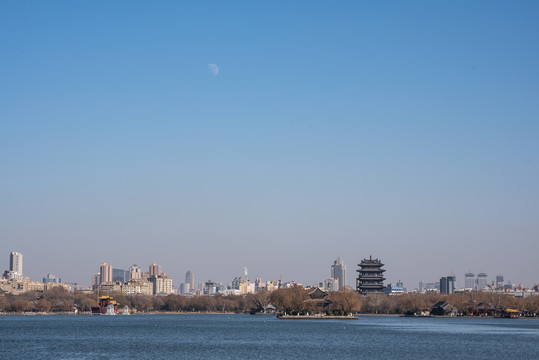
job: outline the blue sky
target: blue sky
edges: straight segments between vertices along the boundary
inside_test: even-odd
[[[538,280],[539,220],[539,5],[534,1],[370,2],[158,2],[4,2],[0,4],[0,253],[7,270],[10,250],[24,253],[24,272],[36,280],[51,272],[67,281],[87,283],[103,260],[120,268],[157,262],[179,282],[189,268],[197,280],[229,281],[247,266],[251,277],[280,278],[312,284],[329,277],[331,264],[339,254],[348,266],[348,283],[352,286],[357,262],[371,254],[385,261],[389,281],[403,280],[408,287],[416,287],[419,280],[431,281],[453,272],[462,286],[465,271],[487,272],[491,281],[500,272],[509,280],[531,284]],[[209,63],[219,67],[218,75],[210,72]]]

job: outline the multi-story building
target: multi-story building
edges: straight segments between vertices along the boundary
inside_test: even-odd
[[[271,292],[272,291],[277,290],[280,286],[280,280],[271,280],[266,282],[266,289]]]
[[[18,275],[22,276],[23,274],[23,256],[21,253],[15,252],[11,252],[10,255],[10,268],[9,270]]]
[[[219,284],[210,280],[208,280],[204,285],[203,294],[206,295],[214,295],[218,293],[218,290]],[[236,289],[234,290],[238,290],[240,289]]]
[[[440,293],[447,294],[453,294],[455,289],[455,284],[456,278],[454,275],[450,275],[446,277],[442,277],[440,280]]]
[[[502,289],[504,285],[504,276],[500,274],[496,276],[496,289]]]
[[[475,290],[475,275],[469,271],[469,272],[464,275],[465,279],[465,288],[469,290]]]
[[[356,281],[356,288],[359,293],[366,295],[372,293],[382,292],[384,287],[383,281],[385,280],[382,274],[386,271],[381,267],[385,265],[378,259],[372,259],[372,255],[369,259],[364,259],[357,265],[361,268],[357,270],[358,274]]]
[[[331,278],[338,280],[338,290],[343,290],[346,285],[346,267],[343,263],[340,257],[338,257],[334,262],[334,263],[331,267]]]
[[[92,275],[92,282],[91,280],[92,285],[92,289],[94,290],[98,289],[101,283],[101,274],[99,273]]]
[[[46,283],[31,281],[29,277],[24,277],[20,279],[0,279],[0,289],[3,292],[9,293],[14,295],[18,295],[28,291],[37,291],[41,292],[49,290],[54,287],[62,287],[68,291],[70,290],[70,284],[54,283]]]
[[[46,275],[48,276],[43,278],[43,283],[57,283],[62,282],[58,280],[54,274],[48,274]]]
[[[383,289],[384,293],[388,295],[400,295],[404,294],[404,290],[403,283],[400,281],[395,284],[396,285],[390,284]]]
[[[330,291],[339,291],[340,285],[340,281],[337,279],[333,278],[329,278],[329,279],[324,280],[322,288],[325,290]]]
[[[153,284],[147,280],[141,279],[131,279],[121,287],[123,295],[140,294],[149,295],[153,295]]]
[[[426,282],[428,283],[424,283],[424,290],[428,292],[435,292],[438,290],[439,292],[439,287],[440,283],[438,282]]]
[[[257,291],[261,290],[265,288],[265,284],[262,279],[263,278],[256,278],[255,281],[255,291]]]
[[[140,279],[144,278],[142,276],[142,270],[138,265],[134,264],[129,268],[129,272],[130,276],[129,279],[131,280]]]
[[[487,274],[483,272],[482,272],[477,275],[477,290],[480,291],[484,290],[488,285]]]
[[[162,273],[161,268],[161,266],[154,263],[153,263],[149,265],[149,275],[150,277],[155,276],[157,276],[161,274]]]
[[[190,284],[188,283],[181,283],[180,285],[179,294],[182,295],[192,295],[191,292]]]
[[[122,269],[117,269],[113,268],[112,271],[112,282],[121,282],[122,284],[128,281],[129,279],[129,271],[126,271]]]
[[[100,284],[111,282],[112,282],[112,265],[108,265],[107,263],[103,263],[100,267],[100,272],[101,276],[100,280]]]
[[[193,271],[188,270],[186,273],[185,279],[185,283],[189,284],[191,291],[195,290],[196,289],[195,286],[194,276],[192,272]]]
[[[118,281],[116,282],[110,282],[101,284],[100,289],[101,293],[106,292],[121,292],[123,283]]]
[[[13,271],[8,270],[4,271],[2,278],[5,279],[19,279],[19,280],[23,278],[23,275],[15,272]]]
[[[150,277],[150,281],[153,285],[153,294],[156,295],[166,295],[174,293],[173,288],[173,283],[172,278],[164,274],[159,274],[161,275],[155,275]]]

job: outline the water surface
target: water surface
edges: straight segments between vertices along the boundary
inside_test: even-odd
[[[539,319],[415,318],[405,318],[389,316],[365,316],[356,321],[334,320],[281,320],[268,316],[232,315],[136,315],[111,317],[101,316],[0,316],[0,358],[5,359],[236,359],[454,359],[539,359]]]

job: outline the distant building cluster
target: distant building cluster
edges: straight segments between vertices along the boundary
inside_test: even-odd
[[[103,263],[99,267],[100,271],[92,277],[92,288],[106,291],[117,292],[127,295],[139,294],[152,295],[166,295],[175,293],[173,286],[173,281],[171,277],[163,273],[160,266],[154,263],[150,264],[147,272],[143,271],[141,267],[135,264],[129,267],[129,270],[120,269],[114,268],[111,264]]]
[[[70,284],[62,284],[61,279],[57,279],[55,275],[49,273],[43,280],[43,282],[32,281],[29,277],[23,275],[23,254],[18,252],[10,252],[9,270],[4,271],[2,278],[0,281],[0,293],[6,293],[15,294],[15,295],[29,291],[45,291],[55,287],[61,287],[69,291],[71,288]]]
[[[495,277],[495,281],[489,282],[488,276],[485,272],[481,272],[476,275],[470,271],[464,274],[464,287],[460,288],[456,288],[456,280],[458,278],[454,275],[448,275],[440,278],[439,282],[432,282],[426,283],[420,280],[417,292],[422,293],[436,292],[437,293],[448,294],[468,292],[472,291],[491,292],[511,294],[517,297],[524,297],[533,295],[537,295],[539,290],[537,284],[532,288],[526,288],[521,285],[512,284],[511,282],[504,283],[504,276],[500,274]]]
[[[175,289],[172,277],[164,273],[160,265],[152,262],[145,271],[135,263],[126,269],[116,268],[110,264],[102,263],[97,273],[92,276],[91,287],[75,286],[78,284],[65,284],[53,274],[48,274],[39,282],[33,281],[23,274],[23,255],[18,252],[10,252],[9,269],[4,271],[0,284],[0,294],[5,293],[19,294],[28,291],[45,291],[57,286],[70,290],[98,290],[102,292],[117,292],[127,295],[141,294],[146,295],[161,295],[178,294],[184,296],[243,295],[256,293],[263,290],[272,291],[282,288],[288,288],[298,285],[308,288],[316,288],[326,292],[341,291],[347,289],[346,280],[346,266],[339,256],[330,267],[330,277],[311,286],[305,286],[294,281],[269,280],[264,282],[261,278],[249,279],[247,268],[244,268],[243,276],[237,276],[228,283],[218,282],[210,280],[196,283],[194,274],[190,269],[186,272],[184,281]],[[481,272],[476,275],[470,271],[464,274],[464,287],[457,288],[457,277],[453,274],[440,277],[439,281],[426,282],[420,281],[418,288],[411,291],[417,293],[428,293],[432,292],[446,294],[460,293],[470,291],[478,291],[506,293],[513,294],[516,298],[539,294],[539,286],[530,289],[504,281],[503,275],[496,275],[495,281],[489,282],[487,273]],[[384,265],[380,259],[371,257],[359,261],[355,289],[359,294],[366,295],[381,293],[389,295],[399,295],[409,292],[401,280],[393,284],[385,284]]]

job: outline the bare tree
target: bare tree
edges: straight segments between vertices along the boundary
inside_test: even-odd
[[[361,294],[360,296],[356,291],[345,289],[340,291],[331,293],[329,299],[332,303],[332,307],[338,310],[342,310],[349,313],[353,312],[357,312],[361,310],[362,302]]]

